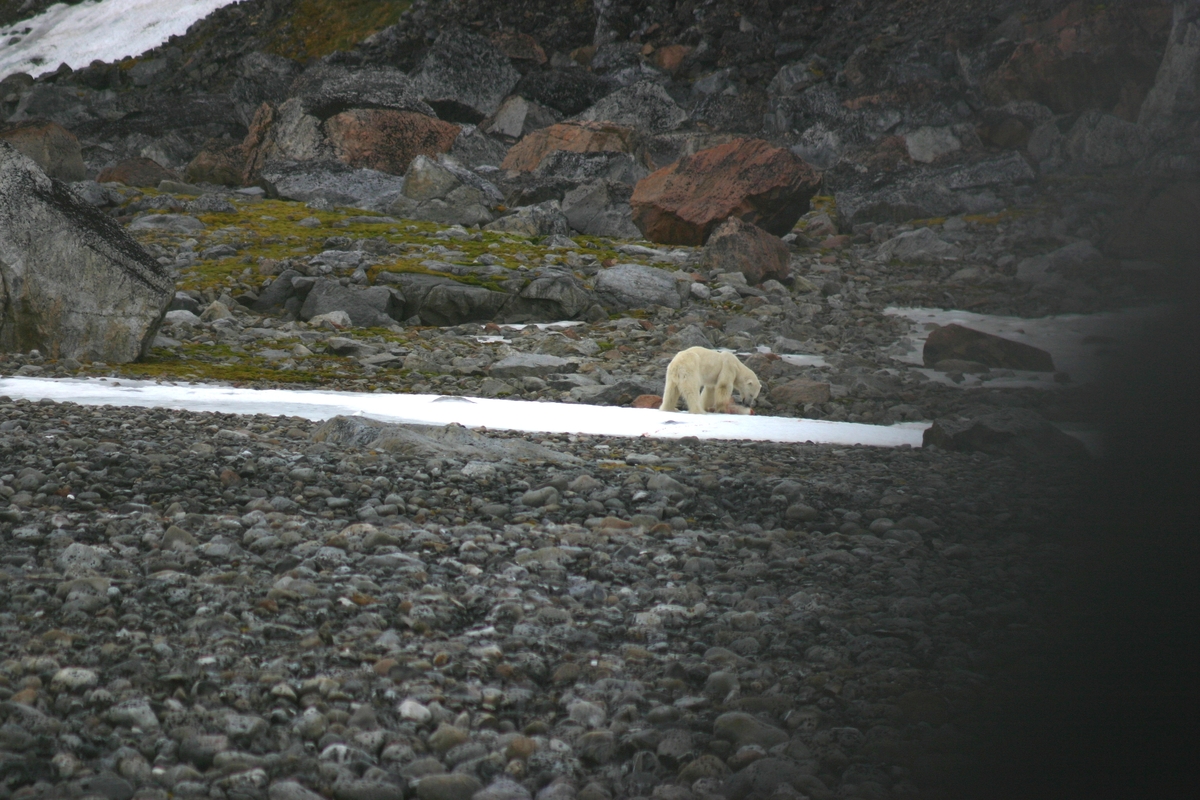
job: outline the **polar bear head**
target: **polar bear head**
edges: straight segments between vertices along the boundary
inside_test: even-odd
[[[747,406],[753,406],[761,390],[761,383],[756,374],[739,360],[737,360],[738,367],[737,376],[735,380],[734,388]]]

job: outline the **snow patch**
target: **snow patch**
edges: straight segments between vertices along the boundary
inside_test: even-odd
[[[295,390],[255,390],[207,384],[177,384],[111,379],[51,379],[15,377],[0,380],[0,395],[31,400],[47,399],[91,405],[168,408],[196,412],[296,416],[319,422],[338,415],[360,415],[386,422],[431,425],[459,424],[472,428],[491,428],[526,432],[559,433],[674,439],[692,436],[712,440],[747,440],[798,443],[804,442],[891,447],[920,447],[926,423],[908,423],[886,426],[777,417],[718,414],[698,415],[621,407],[427,395]]]
[[[137,56],[164,43],[172,36],[184,34],[193,23],[237,0],[176,0],[167,4],[159,0],[104,0],[71,6],[56,4],[37,16],[17,23],[0,33],[0,78],[16,72],[26,72],[34,76],[55,70],[64,62],[73,69],[85,68],[94,60],[113,62],[128,56]]]

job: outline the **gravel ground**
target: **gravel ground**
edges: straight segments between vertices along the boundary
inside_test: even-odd
[[[1018,670],[1040,636],[1039,602],[1060,563],[1060,547],[1048,534],[1073,472],[1057,464],[940,451],[550,436],[533,443],[518,436],[467,434],[419,444],[377,442],[361,423],[104,408],[0,399],[0,582],[0,717],[0,797],[483,798],[766,797],[796,797],[936,797],[970,738],[971,721],[1009,670]]]

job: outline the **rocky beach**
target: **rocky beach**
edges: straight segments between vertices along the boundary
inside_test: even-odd
[[[1196,254],[1198,22],[1194,3],[1010,3],[983,13],[967,4],[895,2],[415,3],[251,0],[226,5],[144,55],[9,74],[0,88],[0,799],[427,800],[891,800],[1138,791],[1132,757],[1179,695],[1133,692],[1131,674],[1152,663],[1157,686],[1178,686],[1177,653],[1147,636],[1166,601],[1181,599],[1195,550],[1166,537],[1192,467],[1170,460],[1189,441],[1190,329],[1138,338],[1184,296]],[[195,385],[513,400],[547,410],[658,406],[671,356],[694,345],[733,351],[763,382],[754,415],[923,429],[923,447],[604,435],[385,422],[358,415],[238,414],[39,400],[38,380],[168,388]],[[1055,745],[1036,738],[1065,718],[1090,721],[1059,738],[1103,745],[1126,732],[1107,785],[1055,778]],[[0,4],[6,48],[18,47],[44,3]],[[1147,602],[1105,605],[1145,577]],[[1180,774],[1167,758],[1155,787]]]

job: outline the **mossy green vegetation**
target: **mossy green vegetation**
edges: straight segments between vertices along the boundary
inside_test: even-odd
[[[322,57],[338,50],[348,50],[370,35],[394,24],[411,3],[394,0],[298,0],[292,14],[278,23],[265,34],[266,51],[300,61]]]

